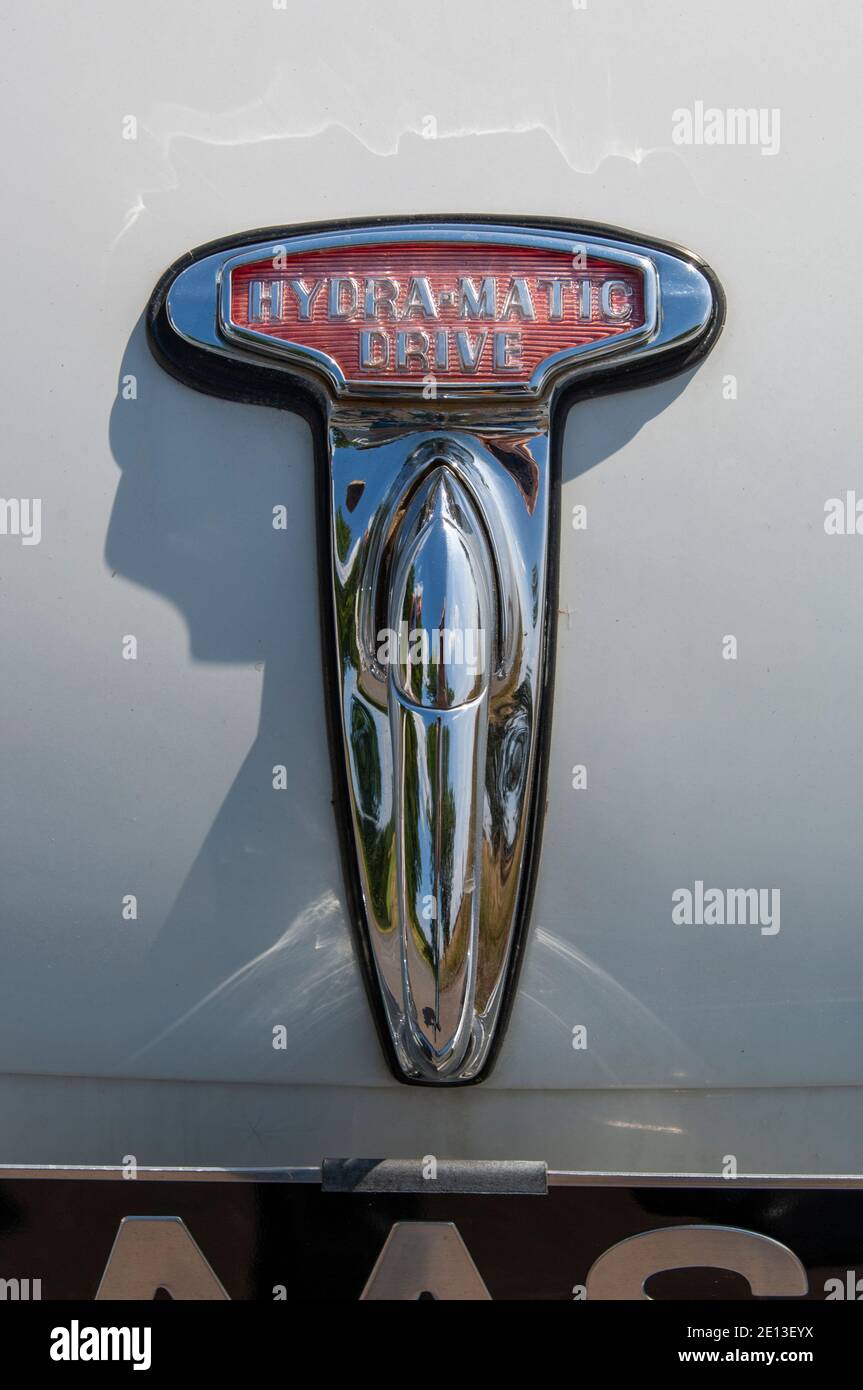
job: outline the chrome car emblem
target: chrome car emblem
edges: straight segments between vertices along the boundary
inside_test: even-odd
[[[480,1080],[487,1071],[512,1001],[539,854],[555,628],[558,464],[550,445],[550,422],[580,387],[588,394],[645,383],[691,367],[708,351],[723,325],[724,301],[715,277],[699,259],[678,248],[590,225],[423,220],[256,233],[199,249],[173,266],[155,291],[148,315],[150,342],[162,365],[189,384],[213,393],[303,410],[325,423],[327,446],[321,453],[324,524],[325,667],[332,690],[332,740],[348,882],[360,954],[392,1068],[402,1081],[456,1084]]]

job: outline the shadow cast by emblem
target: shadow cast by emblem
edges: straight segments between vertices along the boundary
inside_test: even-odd
[[[364,1005],[346,929],[331,804],[330,770],[323,719],[312,461],[308,426],[296,416],[234,405],[186,390],[161,371],[149,352],[141,319],[129,340],[120,371],[121,381],[134,376],[138,399],[125,402],[119,393],[110,421],[111,447],[121,473],[105,545],[106,562],[113,572],[163,597],[180,611],[186,624],[193,661],[241,667],[261,681],[260,717],[256,733],[176,898],[134,979],[136,1035],[128,1037],[116,1069],[142,1075],[175,1074],[179,1051],[188,1069],[199,1058],[206,1072],[230,1077],[233,1057],[254,1050],[266,1057],[269,1029],[292,1019],[291,1055],[298,1063],[308,1052],[336,1067]],[[288,505],[287,532],[273,529],[273,507]],[[274,770],[287,769],[287,791],[274,792]],[[160,654],[150,647],[145,659],[158,664]],[[227,760],[215,742],[212,759]]]

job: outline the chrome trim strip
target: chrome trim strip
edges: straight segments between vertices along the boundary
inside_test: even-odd
[[[246,1182],[263,1183],[316,1184],[322,1179],[320,1167],[254,1168],[186,1167],[137,1167],[134,1180],[130,1178],[128,1169],[118,1165],[0,1165],[0,1180],[38,1179],[156,1181]]]
[[[670,1174],[547,1170],[548,1187],[562,1186],[656,1188],[830,1189],[834,1188],[863,1189],[863,1175],[849,1174],[812,1175],[800,1174],[775,1176],[767,1174],[741,1175],[734,1179],[724,1178],[716,1174],[698,1173]],[[181,1181],[310,1184],[321,1184],[321,1167],[254,1168],[166,1167],[138,1167],[136,1181]],[[0,1165],[0,1182],[15,1180],[129,1180],[127,1171],[116,1165],[87,1166],[83,1165]]]
[[[750,1188],[754,1189],[791,1188],[829,1188],[834,1187],[863,1188],[863,1175],[791,1175],[773,1176],[766,1174],[740,1175],[733,1179],[715,1174],[700,1173],[662,1174],[613,1172],[601,1173],[549,1170],[548,1175],[549,1186],[564,1186],[656,1188]]]

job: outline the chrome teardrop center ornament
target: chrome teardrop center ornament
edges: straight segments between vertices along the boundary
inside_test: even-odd
[[[495,580],[493,559],[477,511],[455,475],[441,465],[420,486],[399,535],[390,599],[390,630],[400,635],[397,658],[390,668],[394,685],[405,699],[422,706],[450,709],[476,699],[488,685],[492,653]]]
[[[479,892],[482,817],[495,581],[493,559],[477,512],[457,477],[441,465],[422,481],[408,510],[396,543],[390,631],[400,636],[398,658],[390,667],[388,699],[393,750],[397,871],[405,1017],[402,1044],[420,1072],[443,1077],[461,1066],[471,1045],[479,931]]]

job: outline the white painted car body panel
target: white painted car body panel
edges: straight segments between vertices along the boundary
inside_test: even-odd
[[[0,974],[0,1162],[257,1164],[316,1163],[325,1153],[545,1158],[552,1167],[604,1171],[717,1171],[731,1152],[744,1172],[860,1172],[863,937],[860,927],[860,585],[863,539],[824,535],[824,502],[858,486],[861,424],[858,194],[860,14],[848,3],[824,12],[801,1],[642,6],[626,0],[565,4],[347,4],[99,2],[83,7],[6,6],[11,67],[2,99],[7,146],[3,497],[42,498],[42,543],[1,536],[4,768],[0,789],[3,968]],[[258,226],[419,212],[590,219],[688,245],[714,267],[728,295],[727,329],[695,375],[574,408],[564,443],[559,632],[548,808],[531,936],[518,998],[496,1070],[482,1088],[440,1096],[399,1086],[385,1069],[351,947],[338,855],[322,698],[311,434],[299,417],[201,396],[172,381],[149,356],[141,316],[156,279],[186,249]],[[781,931],[673,925],[672,892],[695,883],[781,890]],[[673,112],[696,103],[781,112],[779,150],[675,145]],[[125,894],[138,897],[138,921],[122,920]],[[272,507],[287,506],[287,531],[272,530]],[[588,789],[572,790],[574,765],[587,765]],[[568,524],[574,505],[587,507],[587,530]],[[124,636],[137,637],[138,660],[122,659]],[[721,657],[726,635],[738,638],[738,660]],[[289,786],[273,791],[273,767],[284,764]],[[120,383],[132,373],[138,399],[123,400]],[[272,1047],[275,1026],[287,1028],[287,1050]]]

